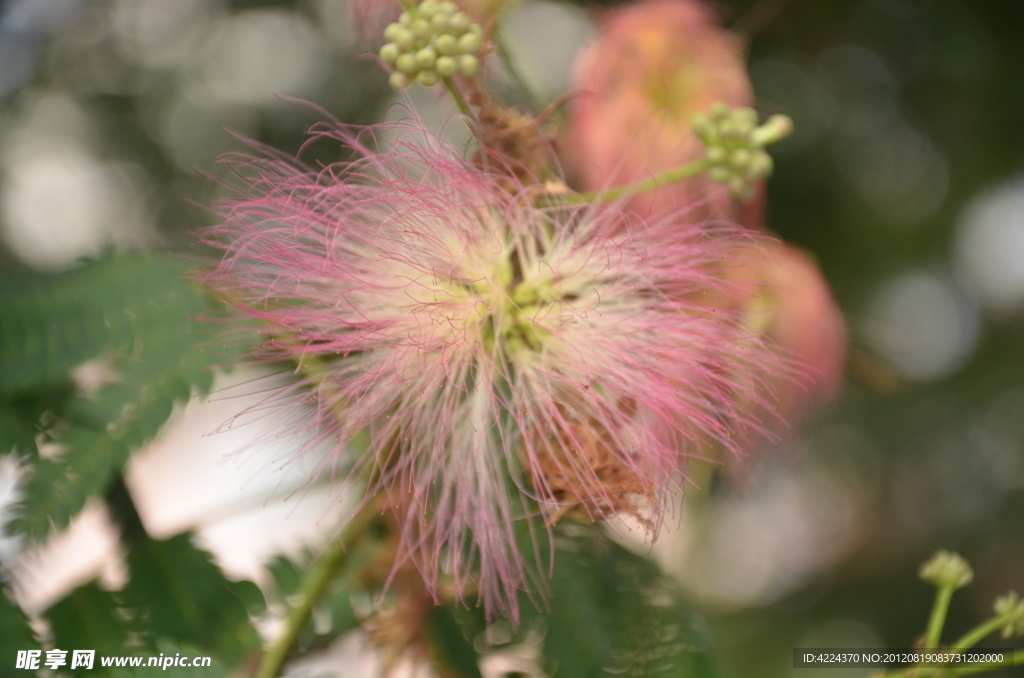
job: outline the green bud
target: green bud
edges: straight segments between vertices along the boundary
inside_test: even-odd
[[[401,51],[396,44],[390,42],[385,44],[380,48],[379,53],[380,59],[390,66],[394,66],[397,59],[401,54]]]
[[[431,16],[431,24],[436,32],[443,33],[449,29],[450,19],[449,15],[439,12]]]
[[[757,146],[762,147],[782,140],[786,138],[792,133],[793,125],[792,119],[784,115],[773,115],[765,124],[754,130],[751,136],[752,142]]]
[[[395,65],[396,70],[409,75],[415,74],[419,70],[416,58],[412,53],[403,53],[397,59]]]
[[[748,107],[741,107],[733,110],[733,116],[737,123],[742,127],[749,127],[751,130],[757,126],[758,120],[757,112],[753,109]]]
[[[748,116],[743,116],[738,114],[739,110],[745,110],[740,108],[733,117],[733,123],[737,131],[737,136],[740,138],[745,139],[749,138],[751,134],[757,126],[757,119],[750,120]],[[744,109],[748,111],[752,109]]]
[[[958,554],[946,551],[941,549],[929,560],[923,564],[919,570],[919,577],[926,582],[942,588],[961,588],[969,584],[973,579],[973,571],[967,561]]]
[[[753,156],[749,164],[750,176],[758,178],[767,178],[772,174],[774,167],[774,162],[771,156],[766,151],[758,151]]]
[[[438,53],[445,55],[453,55],[457,52],[458,46],[457,39],[453,36],[445,34],[437,37],[435,40],[434,45]]]
[[[411,24],[410,29],[416,38],[422,40],[426,40],[433,36],[434,32],[431,23],[422,19],[417,19]]]
[[[458,12],[451,16],[450,25],[451,29],[461,34],[468,31],[473,22],[470,16],[464,12]]]
[[[385,28],[384,33],[384,37],[387,42],[393,42],[396,40],[398,31],[402,30],[402,26],[397,23],[391,23]]]
[[[428,87],[435,85],[439,82],[440,78],[436,72],[432,70],[422,70],[417,77],[417,81],[421,84]]]
[[[717,126],[717,129],[719,136],[726,140],[735,140],[738,136],[738,128],[734,121],[730,118],[727,118],[720,121]]]
[[[1022,601],[1016,592],[1011,591],[1007,595],[997,599],[993,609],[997,615],[1005,620],[1006,625],[1003,629],[1001,634],[1003,638],[1009,638],[1015,635],[1024,635],[1024,601]]]
[[[445,13],[450,15],[455,13],[458,11],[458,7],[455,2],[449,1],[451,0],[447,0],[440,3],[439,4],[438,10]]]
[[[429,15],[433,14],[438,11],[439,3],[434,0],[424,0],[420,4],[418,8],[421,15]]]
[[[466,53],[475,53],[480,49],[481,43],[480,35],[470,32],[461,36],[458,41],[458,47],[461,52]]]
[[[718,165],[710,168],[708,171],[710,177],[714,182],[724,183],[728,182],[732,174],[728,168],[724,166]]]
[[[399,19],[399,23],[404,27],[409,27],[412,23],[413,19],[411,14],[407,11],[403,11],[400,15]]]
[[[729,162],[736,168],[742,170],[747,168],[752,159],[751,153],[747,150],[742,148],[738,148],[729,153]]]
[[[457,64],[455,58],[448,56],[442,56],[437,58],[434,68],[437,73],[442,77],[450,77],[457,71]]]
[[[705,143],[709,143],[712,131],[712,123],[704,113],[697,112],[692,116],[691,127],[694,133]]]
[[[727,158],[727,153],[725,149],[720,146],[708,146],[706,152],[706,157],[707,161],[713,164],[723,164]]]
[[[718,122],[724,121],[730,117],[731,111],[730,107],[726,104],[722,102],[718,102],[712,106],[711,113],[711,117]]]
[[[477,23],[472,23],[469,29],[469,33],[470,32],[481,37],[483,36],[483,29],[481,25]]]
[[[437,56],[436,51],[429,46],[418,51],[415,57],[417,65],[421,68],[426,69],[434,66]]]
[[[414,48],[415,38],[410,29],[402,28],[397,31],[393,42],[404,52]]]
[[[462,55],[458,57],[458,68],[460,73],[467,78],[475,76],[479,69],[479,61],[474,55]]]
[[[408,76],[400,72],[396,71],[389,76],[389,85],[396,90],[402,90],[407,88],[411,83],[411,82]]]

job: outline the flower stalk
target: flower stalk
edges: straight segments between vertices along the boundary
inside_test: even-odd
[[[705,146],[705,156],[689,163],[656,174],[642,181],[601,191],[564,194],[544,199],[549,204],[583,204],[614,201],[642,194],[707,172],[711,180],[727,184],[735,195],[745,200],[752,197],[755,184],[771,175],[773,168],[771,156],[763,149],[788,137],[792,131],[792,120],[784,115],[771,116],[762,126],[757,126],[757,113],[749,108],[731,109],[724,104],[717,104],[708,115],[700,113],[694,116],[692,130]]]
[[[255,678],[276,678],[288,657],[299,633],[311,615],[313,610],[344,563],[347,552],[345,544],[359,538],[365,529],[376,515],[379,505],[375,502],[368,502],[352,521],[342,537],[331,540],[320,558],[306,571],[298,592],[298,602],[289,608],[283,633],[268,649],[264,655]]]

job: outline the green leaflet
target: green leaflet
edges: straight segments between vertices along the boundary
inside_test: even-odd
[[[568,523],[555,531],[555,571],[550,583],[550,614],[537,613],[531,604],[524,600],[524,628],[540,621],[546,628],[544,643],[545,668],[550,675],[560,678],[591,676],[610,672],[622,675],[690,677],[713,675],[707,648],[703,642],[697,617],[685,607],[675,584],[661,572],[655,563],[623,548],[597,529]]]
[[[17,652],[21,650],[38,649],[38,644],[24,614],[18,606],[8,598],[6,588],[0,590],[0,667],[10,668],[16,666]]]
[[[207,307],[204,299],[190,288],[180,277],[186,265],[161,255],[109,255],[99,260],[90,261],[74,269],[54,274],[23,273],[4,277],[0,286],[0,394],[7,395],[61,382],[72,367],[103,352],[127,349],[142,338],[154,343],[159,341],[159,331],[179,327],[182,319],[167,316],[168,312],[200,313]]]
[[[441,667],[444,675],[453,678],[481,678],[478,660],[472,641],[458,623],[451,607],[445,606],[436,606],[428,621],[424,633],[432,651],[432,659],[435,665]]]
[[[13,528],[35,542],[45,538],[53,526],[63,529],[91,497],[103,493],[113,471],[120,469],[134,450],[152,438],[171,413],[174,403],[186,401],[194,390],[207,391],[213,378],[207,367],[214,361],[196,345],[206,340],[195,317],[210,308],[209,301],[181,277],[185,265],[166,256],[111,256],[56,275],[27,274],[6,280],[0,294],[0,422],[7,421],[0,443],[31,454],[36,452],[28,437],[39,427],[42,412],[49,419],[43,440],[60,444],[63,451],[57,459],[39,459],[25,484],[25,497]],[[119,376],[90,397],[75,394],[70,387],[70,368],[103,355]]]
[[[251,582],[232,582],[226,579],[209,554],[193,546],[191,533],[184,533],[163,541],[146,539],[136,544],[128,554],[130,579],[122,594],[125,606],[137,612],[146,637],[154,639],[164,638],[193,645],[208,653],[215,654],[231,666],[246,654],[259,649],[260,641],[249,619],[249,614],[263,611],[265,601]]]
[[[554,529],[555,565],[552,577],[542,576],[549,596],[520,594],[521,619],[517,636],[512,642],[521,642],[531,630],[542,635],[543,670],[554,678],[580,678],[603,675],[660,676],[675,678],[710,678],[715,675],[699,618],[687,608],[674,582],[659,571],[657,564],[622,547],[596,527],[563,523]],[[454,615],[468,640],[476,638],[487,625],[480,610],[455,610]],[[546,564],[551,545],[542,533],[541,562]],[[524,552],[531,553],[533,548],[526,545]]]
[[[103,590],[94,582],[81,586],[56,603],[43,614],[53,629],[54,646],[63,650],[96,649],[97,655],[94,670],[76,669],[75,675],[150,676],[152,668],[102,668],[100,656],[113,657],[171,655],[178,651],[192,655],[215,656],[222,660],[211,667],[188,667],[189,675],[222,676],[221,666],[234,666],[242,657],[259,650],[259,639],[248,616],[265,610],[263,596],[255,585],[247,581],[236,582],[227,580],[208,554],[192,545],[191,534],[185,533],[162,542],[144,538],[136,542],[127,557],[131,578],[123,591],[111,592]],[[183,671],[186,667],[169,667],[165,675],[178,675],[173,670]],[[8,612],[4,609],[0,624],[6,621]],[[36,645],[30,644],[16,649],[26,649]]]
[[[79,587],[49,608],[43,615],[50,623],[53,633],[54,643],[53,647],[68,651],[70,657],[73,650],[96,650],[98,655],[124,655],[133,653],[127,647],[131,625],[123,613],[113,593],[100,588],[95,580]],[[79,668],[72,673],[76,676],[96,675],[95,671]]]

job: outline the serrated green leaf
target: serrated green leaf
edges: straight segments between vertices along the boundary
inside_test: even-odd
[[[434,607],[424,630],[424,635],[428,642],[434,663],[442,668],[442,675],[461,678],[482,678],[477,659],[477,654],[471,641],[465,636],[450,607],[446,606]]]
[[[616,544],[595,528],[567,524],[555,532],[555,569],[550,585],[549,613],[540,613],[526,597],[522,596],[523,628],[535,625],[544,629],[544,669],[555,678],[572,678],[606,674],[668,676],[682,678],[713,676],[709,652],[702,636],[699,618],[686,607],[674,582],[662,574],[655,563]]]
[[[140,255],[106,256],[58,274],[21,273],[4,277],[0,288],[0,394],[9,394],[64,379],[72,367],[103,352],[130,348],[144,334],[156,349],[152,354],[159,354],[159,341],[171,341],[153,329],[166,326],[168,316],[174,325],[206,309],[206,299],[192,291],[180,277],[185,265],[166,256]],[[182,318],[166,315],[170,311],[181,311]]]
[[[250,622],[246,606],[236,594],[237,584],[228,581],[208,553],[195,547],[190,534],[185,533],[164,541],[146,540],[136,545],[127,557],[131,577],[123,593],[125,603],[138,612],[151,639],[162,638],[194,645],[221,658],[230,666],[237,662],[243,655],[260,647],[260,640]],[[246,588],[244,595],[251,598],[253,590]]]
[[[16,665],[18,651],[37,649],[39,646],[29,625],[26,616],[18,606],[8,597],[6,588],[0,592],[0,667],[12,668]]]
[[[112,593],[101,589],[95,580],[76,589],[48,609],[43,616],[50,622],[54,638],[54,647],[70,651],[75,649],[96,650],[97,654],[116,655],[125,654],[131,626],[120,611],[117,601]],[[72,673],[77,676],[96,675],[88,670],[79,668]]]
[[[59,423],[49,441],[59,443],[65,450],[58,460],[40,460],[26,483],[25,496],[13,528],[35,542],[44,539],[52,527],[64,528],[90,498],[103,493],[113,473],[123,467],[132,452],[152,438],[169,417],[176,402],[186,401],[194,389],[208,391],[213,377],[207,369],[213,358],[196,347],[204,339],[194,318],[209,308],[208,301],[180,276],[184,266],[168,257],[133,256],[110,257],[49,278],[38,276],[14,286],[21,294],[0,293],[0,333],[16,347],[5,346],[0,357],[0,398],[12,399],[68,376],[69,368],[103,351],[121,377],[91,397],[65,397],[46,407]],[[20,363],[7,376],[5,359]],[[25,441],[25,424],[17,440]]]

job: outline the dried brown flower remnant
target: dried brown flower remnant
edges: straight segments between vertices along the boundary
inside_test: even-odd
[[[656,520],[650,517],[657,512],[652,510],[657,501],[656,491],[621,459],[621,453],[609,446],[609,437],[598,422],[592,420],[586,425],[571,426],[572,440],[559,440],[554,436],[539,437],[535,442],[538,464],[545,476],[554,501],[562,505],[548,520],[551,525],[576,508],[580,516],[590,520],[606,519],[620,513],[632,517],[651,533],[657,529]],[[619,409],[627,410],[634,406],[626,401]]]

